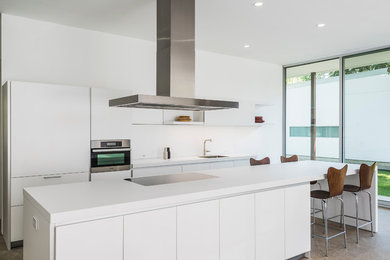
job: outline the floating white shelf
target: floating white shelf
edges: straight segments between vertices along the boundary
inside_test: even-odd
[[[204,125],[204,122],[200,121],[192,121],[188,122],[178,121],[172,121],[170,122],[165,122],[164,125]]]

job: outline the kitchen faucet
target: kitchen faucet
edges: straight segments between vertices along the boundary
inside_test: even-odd
[[[211,151],[207,150],[206,149],[206,142],[212,142],[212,139],[205,139],[203,142],[203,156],[206,156],[206,153]]]

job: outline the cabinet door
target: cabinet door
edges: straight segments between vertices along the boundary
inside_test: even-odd
[[[217,162],[209,163],[210,170],[211,169],[218,169],[229,168],[233,168],[234,166],[234,165],[233,161],[225,161],[223,162]]]
[[[177,260],[219,260],[219,201],[208,201],[210,202],[204,202],[177,207]]]
[[[11,178],[11,206],[18,206],[23,205],[23,189],[29,187],[38,186],[42,186],[60,184],[80,182],[89,182],[89,173],[75,173],[73,174],[50,175],[42,176],[37,176],[21,178]]]
[[[92,173],[91,176],[91,180],[92,182],[97,181],[119,180],[123,180],[127,178],[131,178],[131,172],[130,170],[128,171],[118,171],[110,172]]]
[[[250,160],[248,159],[244,159],[246,160],[238,160],[234,161],[234,167],[239,167],[250,166]]]
[[[9,241],[14,242],[22,240],[23,240],[23,206],[17,206],[13,207],[10,207],[11,211],[11,240]]]
[[[90,88],[64,86],[47,84],[15,82],[11,82],[11,142],[12,146],[11,153],[11,172],[13,177],[82,172],[89,172],[90,144]]]
[[[306,184],[285,189],[285,258],[288,259],[295,256],[311,251],[310,216],[310,184]]]
[[[180,166],[163,166],[159,167],[155,167],[141,168],[137,168],[133,170],[134,176],[135,177],[141,177],[152,176],[170,174],[181,173],[182,171],[182,167]]]
[[[220,260],[255,260],[255,219],[254,194],[249,194],[220,200]]]
[[[199,163],[197,164],[192,164],[184,165],[182,166],[183,172],[196,171],[208,170],[210,167],[209,163]]]
[[[124,260],[150,260],[155,259],[172,260],[176,260],[176,208],[168,208],[159,210],[151,211],[124,216]]]
[[[130,139],[131,131],[131,119],[132,113],[131,109],[116,107],[109,107],[109,100],[130,95],[130,91],[126,91],[113,89],[95,88],[91,88],[91,140],[108,139]]]
[[[100,260],[123,260],[123,217],[117,217],[93,221],[56,227],[55,234],[55,260],[83,260],[87,259]]]
[[[277,190],[268,191],[257,193],[255,196],[256,218],[256,260],[280,260],[285,259],[284,244],[284,234],[285,230],[284,225],[284,189],[279,189]]]

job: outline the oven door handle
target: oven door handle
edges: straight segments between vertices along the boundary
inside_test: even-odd
[[[92,149],[93,154],[94,153],[107,152],[122,152],[131,151],[131,149],[129,148],[121,148],[123,149],[117,148],[119,149]]]

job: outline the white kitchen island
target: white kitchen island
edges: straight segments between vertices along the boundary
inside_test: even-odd
[[[24,260],[30,260],[145,260],[176,260],[209,259],[222,260],[287,259],[310,251],[310,180],[324,180],[329,166],[340,168],[345,164],[308,161],[301,162],[204,171],[200,173],[216,176],[217,178],[152,186],[144,186],[126,181],[104,181],[88,183],[80,183],[28,188],[24,190],[25,211],[24,216]],[[356,183],[359,165],[349,165],[347,183]],[[372,190],[374,202],[372,207],[376,209],[376,173]],[[346,213],[353,210],[353,203],[349,204],[346,196]],[[376,229],[377,210],[374,210],[374,225]],[[369,212],[362,212],[362,217],[367,216]]]

